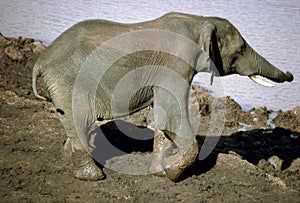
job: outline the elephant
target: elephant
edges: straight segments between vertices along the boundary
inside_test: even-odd
[[[77,23],[54,40],[41,55],[34,66],[32,74],[32,86],[34,95],[42,100],[51,99],[67,135],[67,139],[64,148],[73,161],[73,171],[75,178],[83,180],[102,180],[105,176],[102,169],[98,167],[91,154],[95,149],[90,139],[95,132],[99,131],[98,119],[103,124],[107,121],[131,114],[152,105],[154,113],[153,123],[150,127],[154,130],[153,156],[155,157],[149,172],[166,177],[173,181],[177,181],[184,171],[194,163],[199,152],[199,147],[188,119],[188,96],[191,83],[195,74],[199,72],[212,72],[215,77],[236,74],[249,77],[256,82],[264,85],[257,76],[262,76],[277,83],[293,81],[293,75],[289,72],[284,73],[254,51],[237,30],[228,20],[217,17],[206,17],[182,13],[172,12],[150,21],[131,24],[125,24],[103,20],[88,20]],[[39,95],[36,85],[38,77],[41,77],[48,96]]]

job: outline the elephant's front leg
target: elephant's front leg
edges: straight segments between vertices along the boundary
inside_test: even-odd
[[[188,115],[187,100],[188,96],[189,86],[178,86],[172,90],[164,89],[166,88],[157,87],[154,92],[154,119],[155,127],[159,129],[163,132],[167,139],[171,140],[171,144],[167,144],[166,145],[167,141],[161,142],[164,146],[160,148],[164,152],[160,152],[161,156],[161,165],[168,178],[172,180],[177,180],[184,170],[193,164],[198,154],[198,144],[189,122]]]

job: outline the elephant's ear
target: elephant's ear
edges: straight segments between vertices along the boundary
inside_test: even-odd
[[[219,72],[219,68],[222,72],[222,61],[219,50],[218,45],[216,33],[217,31],[216,27],[213,23],[207,22],[205,22],[201,27],[200,35],[199,40],[199,45],[201,49],[201,53],[198,58],[197,63],[196,70],[199,72],[211,72],[216,75],[223,74]],[[217,68],[218,70],[215,69]]]

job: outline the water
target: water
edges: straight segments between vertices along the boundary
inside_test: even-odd
[[[177,11],[206,16],[217,16],[226,18],[232,22],[239,30],[247,41],[255,50],[266,58],[277,67],[284,71],[288,70],[293,73],[295,78],[293,82],[280,84],[273,88],[266,88],[255,84],[247,78],[235,75],[223,77],[221,81],[223,94],[231,96],[247,110],[253,107],[266,106],[270,109],[276,110],[281,109],[285,110],[290,109],[300,104],[300,70],[299,66],[300,62],[300,5],[298,0],[289,0],[285,1],[273,0],[259,1],[261,0],[221,0],[217,1],[205,0],[154,0],[150,1],[142,0],[129,0],[125,1],[109,0],[80,0],[76,1],[58,0],[37,0],[33,1],[25,0],[1,0],[0,5],[0,31],[3,35],[13,37],[24,36],[42,40],[45,44],[49,44],[65,30],[77,22],[87,19],[98,18],[128,23],[150,20],[158,17],[169,11]],[[214,89],[212,91],[217,95],[218,90]]]

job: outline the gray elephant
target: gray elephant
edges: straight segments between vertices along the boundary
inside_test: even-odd
[[[213,72],[215,76],[222,76],[232,74],[248,76],[255,81],[260,82],[255,76],[259,75],[279,83],[293,80],[293,76],[290,72],[285,73],[275,67],[253,50],[242,37],[237,29],[227,20],[214,17],[204,17],[179,13],[169,13],[159,18],[151,21],[133,24],[123,24],[102,20],[91,20],[80,22],[66,31],[53,42],[41,55],[34,67],[32,77],[33,92],[37,98],[47,99],[37,93],[36,84],[37,77],[41,76],[45,87],[56,109],[68,137],[65,148],[71,151],[74,168],[74,174],[76,178],[86,180],[98,180],[104,178],[103,172],[95,163],[91,155],[94,148],[89,138],[98,130],[97,119],[108,120],[131,114],[153,104],[154,112],[154,123],[151,127],[155,130],[154,143],[154,160],[151,167],[151,172],[166,176],[172,180],[176,181],[185,169],[193,164],[198,154],[198,145],[194,134],[189,123],[187,102],[190,85],[194,75],[198,72]]]

